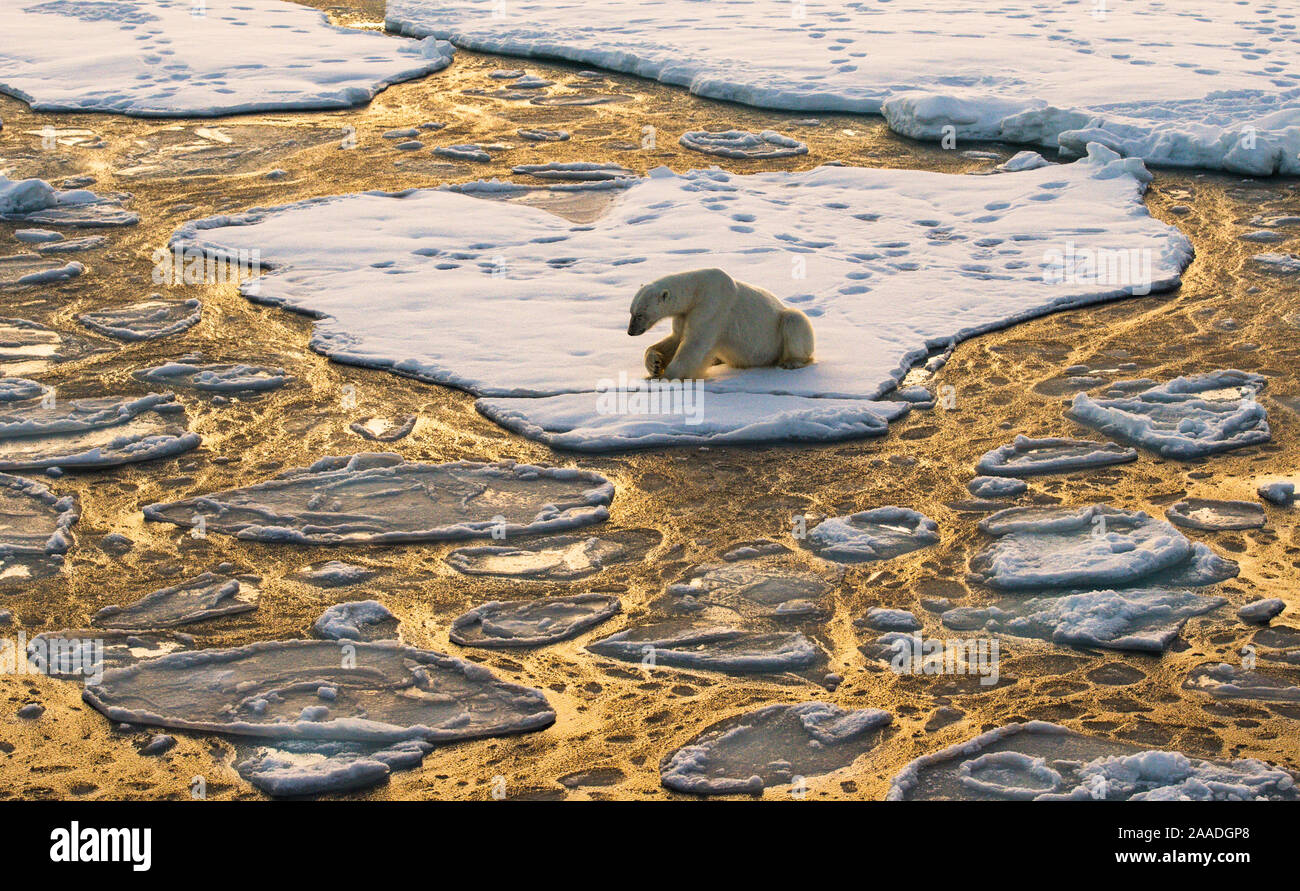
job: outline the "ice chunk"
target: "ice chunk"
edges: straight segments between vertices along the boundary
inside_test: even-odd
[[[409,648],[390,642],[288,640],[257,643],[233,649],[215,649],[176,653],[106,672],[101,684],[88,687],[82,697],[110,720],[284,742],[322,741],[385,744],[408,741],[432,744],[533,731],[552,724],[556,717],[540,691],[501,681],[483,667],[434,652]]]
[[[1300,800],[1294,774],[1255,759],[1241,759],[1226,763],[1196,759],[1175,751],[1145,750],[1131,744],[1081,735],[1058,725],[1040,721],[1006,725],[910,762],[893,779],[886,799],[893,801],[916,800],[1263,800]]]
[[[938,528],[934,521],[914,510],[893,506],[888,506],[860,512],[846,516],[829,518],[807,532],[806,542],[820,557],[845,562],[857,562],[890,559],[905,553],[935,544],[939,541]]]
[[[382,442],[394,442],[402,439],[412,432],[417,421],[417,415],[411,414],[404,417],[395,419],[381,418],[367,418],[349,423],[349,429],[368,440]]]
[[[976,469],[981,473],[995,476],[1020,477],[1041,474],[1068,473],[1077,470],[1129,462],[1137,460],[1137,450],[1108,443],[1056,438],[1033,439],[1019,434],[1012,444],[996,448],[985,454],[979,461]]]
[[[70,528],[79,520],[80,508],[74,496],[57,496],[41,483],[21,477],[0,473],[0,559],[7,561],[15,557],[63,554],[76,544]]]
[[[1198,551],[1189,540],[1169,524],[1152,518],[1146,513],[1094,505],[1077,508],[1041,507],[1009,508],[980,521],[981,530],[999,538],[971,559],[971,572],[977,580],[998,589],[1025,591],[1044,588],[1074,588],[1097,589],[1140,584],[1163,572],[1187,569],[1185,584],[1207,584],[1195,578],[1200,575],[1199,561],[1212,559],[1214,555]]]
[[[1279,275],[1291,275],[1300,274],[1300,255],[1293,254],[1263,253],[1252,257],[1253,262],[1267,272]]]
[[[1200,596],[1186,591],[1128,589],[1123,591],[1101,590],[1060,596],[1002,600],[998,605],[982,609],[961,607],[941,615],[943,623],[958,630],[980,629],[1017,636],[1045,639],[1059,644],[1119,650],[1160,653],[1169,648],[1189,618],[1209,612],[1226,604],[1224,598]]]
[[[392,770],[415,768],[433,748],[433,744],[413,739],[381,745],[346,741],[294,740],[276,741],[257,746],[249,756],[235,765],[241,777],[269,795],[280,797],[341,793],[374,786],[388,778]]]
[[[698,152],[737,160],[782,158],[808,154],[807,144],[772,130],[765,130],[757,134],[742,130],[708,131],[687,131],[680,138],[679,142],[684,147]]]
[[[0,378],[0,404],[11,402],[36,399],[48,392],[48,387],[38,382],[21,378]]]
[[[603,181],[635,176],[634,172],[619,165],[610,163],[580,162],[550,162],[552,163],[518,165],[512,168],[514,173],[529,175],[539,179],[578,182]]]
[[[453,189],[335,197],[187,223],[172,238],[172,247],[226,257],[257,249],[266,274],[241,286],[257,302],[298,310],[316,318],[311,346],[331,358],[469,390],[490,419],[556,447],[604,449],[684,443],[820,440],[875,434],[903,403],[870,404],[895,388],[908,366],[957,341],[1049,312],[1173,286],[1192,255],[1189,241],[1175,229],[1151,219],[1141,201],[1142,182],[1130,173],[1116,174],[1101,157],[996,178],[846,167],[741,176],[715,169],[676,174],[661,167],[644,179],[632,179],[601,216],[579,225],[540,208],[499,200],[506,186],[494,182]],[[711,265],[768,288],[810,316],[817,334],[817,361],[801,369],[715,367],[700,384],[677,384],[665,408],[652,409],[640,342],[627,338],[627,305],[638,287],[659,274]],[[1143,251],[1151,257],[1150,281],[1059,281],[1045,273],[1069,244],[1076,251]],[[575,312],[587,320],[583,342],[556,361],[555,344],[571,343]],[[790,279],[792,256],[805,259],[807,278]]]
[[[171,301],[152,299],[116,309],[87,312],[76,316],[79,322],[93,331],[125,341],[139,341],[160,339],[186,330],[199,322],[201,317],[201,301],[192,298],[184,301]],[[151,295],[158,298],[162,295]]]
[[[1241,607],[1236,614],[1244,622],[1255,624],[1266,624],[1285,610],[1285,603],[1280,598],[1256,600]]]
[[[720,607],[747,618],[766,618],[785,619],[824,615],[827,611],[825,600],[834,586],[822,576],[800,568],[747,560],[720,564],[702,564],[689,571],[682,582],[668,586],[669,607],[676,611],[694,611],[706,606]]]
[[[1023,8],[984,2],[971,6],[933,0],[845,5],[824,0],[806,0],[795,22],[784,5],[748,0],[719,5],[677,0],[650,5],[638,0],[608,0],[597,5],[574,0],[536,0],[501,11],[492,0],[388,0],[386,27],[409,36],[445,38],[466,49],[523,56],[556,57],[679,85],[708,98],[785,110],[884,114],[892,130],[919,139],[1003,140],[1077,152],[1090,140],[1159,164],[1221,168],[1244,174],[1300,173],[1300,90],[1292,57],[1279,51],[1294,35],[1269,5],[1210,0],[1190,11],[1174,4],[1082,18],[1074,6]]]
[[[570,132],[563,130],[535,129],[521,128],[516,131],[518,136],[529,141],[540,142],[566,141],[570,139]]]
[[[979,476],[968,483],[967,488],[975,497],[985,499],[992,499],[1014,497],[1024,493],[1029,488],[1023,480],[1011,477],[993,476]]]
[[[1037,152],[1025,150],[1018,153],[1008,160],[995,168],[1000,172],[1016,172],[1041,168],[1051,164]]]
[[[1254,398],[1267,382],[1263,377],[1230,369],[1193,377],[1180,378],[1144,391],[1133,397],[1094,400],[1085,393],[1077,393],[1066,416],[1108,434],[1150,450],[1165,457],[1185,460],[1266,442],[1271,438],[1266,411]]]
[[[97,249],[103,246],[107,240],[102,236],[95,235],[85,237],[58,241],[37,245],[36,250],[42,255],[69,253],[82,253]]]
[[[432,150],[434,154],[460,161],[470,161],[480,163],[485,163],[491,161],[491,156],[487,150],[477,144],[458,144],[454,145],[436,147]]]
[[[146,505],[143,510],[147,519],[203,528],[249,540],[319,544],[365,544],[464,539],[565,530],[606,520],[614,486],[598,473],[569,468],[545,468],[506,462],[491,465],[464,461],[441,464],[407,463],[398,455],[372,453],[324,459],[262,483],[174,502]]]
[[[297,572],[293,577],[301,581],[323,588],[329,588],[347,586],[367,581],[378,574],[373,570],[339,561],[328,561],[318,565],[305,567]]]
[[[799,632],[768,632],[745,631],[726,626],[694,625],[687,623],[665,622],[626,630],[587,645],[586,649],[594,653],[623,661],[640,663],[648,668],[663,666],[676,668],[710,670],[734,673],[789,671],[809,667],[825,657],[818,647]]]
[[[203,365],[184,362],[168,362],[156,367],[140,370],[134,373],[135,377],[146,382],[186,387],[205,392],[234,393],[263,392],[277,389],[293,379],[281,368],[253,365],[222,363]]]
[[[114,605],[103,608],[93,617],[93,624],[114,629],[129,630],[162,629],[255,610],[260,596],[259,579],[253,576],[233,577],[218,573],[206,572],[179,585],[156,591],[139,600],[124,607]]]
[[[21,98],[38,110],[69,112],[97,111],[149,117],[211,116],[270,110],[347,108],[363,104],[389,85],[440,70],[451,62],[451,47],[435,41],[399,42],[357,29],[330,25],[324,13],[276,0],[204,0],[205,5],[144,0],[39,0],[0,8],[0,31],[9,37],[0,52],[0,91]],[[187,47],[202,47],[204,52],[176,55]]]
[[[1256,503],[1240,501],[1221,501],[1209,499],[1191,498],[1176,503],[1166,510],[1166,515],[1174,524],[1188,528],[1211,531],[1254,529],[1263,527],[1266,520],[1265,510]]]
[[[606,621],[621,610],[621,603],[616,596],[589,593],[576,595],[544,597],[533,600],[491,601],[454,619],[449,633],[450,639],[461,646],[500,648],[544,646],[574,637]]]
[[[1256,670],[1224,663],[1200,665],[1189,673],[1183,684],[1185,689],[1206,693],[1216,698],[1229,699],[1244,699],[1265,702],[1290,703],[1300,703],[1300,676],[1295,672],[1279,672]]]
[[[761,794],[765,787],[801,783],[803,779],[846,767],[880,742],[882,729],[893,721],[890,713],[874,708],[848,710],[829,703],[806,702],[792,705],[774,705],[739,715],[710,727],[662,759],[659,770],[663,785],[675,791],[704,795],[729,794]]]
[[[867,613],[863,622],[866,626],[879,631],[918,631],[922,626],[913,613],[907,610],[873,607],[868,609]]]
[[[367,641],[396,639],[398,619],[378,601],[367,600],[341,603],[329,607],[314,623],[313,629],[318,636],[332,640],[352,640]]]
[[[74,261],[62,265],[45,260],[40,254],[20,254],[0,257],[0,285],[29,285],[58,283],[78,277],[86,270],[83,264]]]
[[[1287,506],[1295,500],[1295,483],[1288,481],[1278,481],[1260,485],[1257,491],[1261,498],[1273,504],[1280,506]]]
[[[200,436],[187,430],[184,412],[171,394],[152,394],[137,398],[101,397],[62,401],[39,399],[0,403],[0,469],[87,468],[108,467],[157,459],[185,452],[200,445]]]
[[[455,549],[444,558],[449,565],[465,574],[523,578],[551,581],[572,581],[601,571],[610,565],[638,558],[659,541],[660,535],[649,530],[631,530],[623,533],[615,532],[603,537],[586,537],[567,535],[536,538],[515,544],[478,546]]]
[[[25,223],[64,226],[76,228],[94,228],[133,225],[139,221],[138,215],[123,208],[121,196],[102,196],[83,190],[59,190],[40,179],[13,181],[0,173],[0,219],[21,221]],[[4,55],[0,49],[0,91],[4,91],[3,75]],[[5,13],[0,10],[0,23]]]

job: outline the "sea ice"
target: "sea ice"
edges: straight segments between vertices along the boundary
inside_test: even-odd
[[[1075,396],[1066,416],[1119,439],[1130,442],[1168,458],[1187,460],[1269,441],[1270,434],[1266,410],[1254,398],[1265,385],[1266,379],[1258,375],[1229,370],[1178,379],[1143,391],[1135,396],[1096,400],[1081,392]]]
[[[1260,485],[1257,490],[1260,497],[1272,504],[1285,507],[1292,503],[1295,499],[1295,483],[1288,481],[1278,481]]]
[[[59,190],[43,180],[33,179],[14,181],[0,173],[0,219],[19,221],[25,223],[64,226],[76,228],[101,228],[136,224],[140,220],[138,215],[122,208],[122,198],[118,196],[101,196],[83,189]],[[0,67],[4,62],[4,51],[0,49]],[[0,9],[0,23],[8,12]],[[0,92],[4,84],[0,81]]]
[[[1229,501],[1195,498],[1190,498],[1173,504],[1165,512],[1170,521],[1179,526],[1207,531],[1255,529],[1263,527],[1266,521],[1266,514],[1262,507],[1255,502]]]
[[[872,708],[849,710],[824,702],[805,702],[792,705],[773,705],[739,715],[710,727],[662,759],[659,769],[663,785],[675,791],[703,795],[732,794],[761,794],[765,787],[800,783],[803,778],[823,774],[845,767],[879,743],[882,729],[893,721],[890,713]]]
[[[591,223],[575,224],[539,208],[475,197],[479,188],[499,197],[501,186],[342,196],[186,223],[172,237],[172,246],[228,257],[257,248],[265,275],[241,285],[249,299],[305,312],[316,319],[311,346],[331,358],[469,390],[492,420],[559,447],[613,448],[703,441],[757,442],[840,437],[874,432],[897,410],[869,404],[893,389],[911,364],[961,340],[1048,312],[1175,286],[1193,251],[1185,235],[1149,216],[1141,200],[1146,176],[1099,146],[1086,160],[991,178],[901,170],[825,167],[806,172],[735,175],[714,169],[678,175],[662,168],[628,182],[618,202]],[[699,386],[649,392],[641,357],[646,345],[626,336],[627,307],[638,286],[657,275],[706,264],[728,269],[808,313],[817,333],[817,362],[800,369],[716,367]],[[1132,281],[1095,281],[1056,275],[1065,255],[1133,251],[1151,257],[1151,271]],[[758,410],[750,407],[760,394],[772,400]],[[582,319],[581,344],[573,338],[576,318]]]
[[[697,625],[687,622],[668,622],[632,628],[591,643],[586,649],[596,654],[628,662],[640,663],[648,668],[661,666],[735,673],[790,671],[809,667],[825,657],[821,650],[800,632],[770,632],[744,631],[729,626]]]
[[[1093,504],[1085,507],[1032,507],[1004,509],[980,522],[980,529],[998,539],[973,557],[969,566],[975,579],[996,589],[1025,592],[1040,589],[1100,589],[1150,584],[1156,579],[1165,580],[1161,573],[1179,573],[1179,584],[1205,584],[1235,575],[1235,570],[1217,565],[1224,562],[1202,545],[1195,545],[1171,525],[1142,513]]]
[[[342,587],[361,583],[374,577],[377,573],[373,570],[339,561],[327,561],[322,564],[304,567],[292,576],[296,579],[318,587],[327,588]]]
[[[415,768],[434,746],[422,740],[409,739],[387,744],[369,744],[349,741],[281,740],[256,745],[249,756],[235,765],[241,777],[269,795],[280,797],[314,795],[352,791],[376,785],[387,779],[392,770]]]
[[[640,557],[659,540],[658,534],[645,530],[631,530],[623,533],[616,532],[600,537],[564,535],[533,538],[514,544],[474,546],[453,550],[444,559],[450,566],[465,574],[551,581],[572,581],[601,571],[611,565]]]
[[[534,128],[520,128],[516,132],[519,137],[529,141],[542,142],[547,142],[566,141],[570,139],[570,132],[563,130],[554,130]]]
[[[99,672],[124,667],[188,649],[194,643],[191,636],[180,632],[154,631],[142,632],[100,628],[87,629],[71,629],[41,633],[29,641],[27,649],[28,660],[36,669],[50,677],[94,683]]]
[[[190,388],[204,392],[231,393],[263,392],[277,389],[293,379],[282,368],[254,365],[223,363],[206,365],[177,361],[134,372],[135,377],[146,382]]]
[[[417,421],[417,415],[412,414],[399,418],[383,418],[371,417],[349,423],[349,429],[368,440],[387,443],[401,440],[412,432]]]
[[[986,499],[994,499],[1014,497],[1024,493],[1029,488],[1023,480],[1011,477],[997,476],[980,476],[972,480],[967,486],[968,490],[977,498]]]
[[[64,240],[37,245],[36,250],[42,255],[66,253],[82,253],[102,247],[108,241],[102,236],[95,235],[79,238]]]
[[[186,330],[201,321],[201,300],[191,298],[183,301],[152,299],[115,309],[86,312],[76,316],[79,322],[93,331],[125,341],[140,341],[160,339]],[[160,299],[162,295],[150,295]]]
[[[772,130],[765,130],[757,134],[741,130],[711,131],[700,130],[684,132],[679,141],[683,147],[699,152],[735,160],[784,158],[807,154],[808,148],[806,144]]]
[[[0,473],[0,560],[7,561],[15,557],[62,554],[72,548],[75,542],[71,529],[80,517],[80,507],[74,496],[57,496],[41,483],[21,477]]]
[[[608,0],[597,5],[574,0],[522,0],[501,11],[492,0],[388,0],[386,27],[409,36],[445,38],[466,49],[519,56],[557,57],[684,86],[701,96],[782,110],[882,113],[893,130],[913,138],[995,139],[1078,152],[1091,140],[1160,164],[1220,168],[1246,174],[1300,173],[1300,66],[1296,62],[1297,33],[1266,0],[1204,0],[1191,9],[1180,5],[1118,4],[1095,16],[1073,5],[1020,8],[989,0],[960,4],[937,0],[842,5],[825,0],[801,2],[797,19],[784,4],[745,0],[707,4],[678,0],[649,5],[637,0]]]
[[[433,154],[461,161],[470,161],[480,163],[486,163],[491,160],[491,156],[487,150],[477,144],[459,144],[447,146],[440,146],[433,149]]]
[[[392,640],[397,638],[398,619],[385,607],[375,599],[340,603],[327,608],[313,625],[314,632],[321,638],[332,640],[352,640],[361,641]]]
[[[268,740],[273,747],[335,743],[365,743],[385,747],[401,742],[428,745],[538,730],[553,723],[555,715],[541,692],[500,680],[483,667],[434,652],[413,649],[391,642],[289,640],[257,643],[238,648],[180,652],[106,672],[100,684],[88,687],[82,698],[112,721]]]
[[[920,630],[922,626],[913,613],[907,610],[873,607],[868,609],[866,616],[862,621],[865,626],[878,631],[901,631],[908,632]]]
[[[1256,600],[1241,607],[1237,612],[1238,617],[1245,622],[1253,624],[1267,624],[1274,618],[1285,610],[1285,603],[1280,598]]]
[[[86,270],[80,262],[70,262],[62,265],[45,260],[40,254],[18,254],[0,257],[0,285],[25,285],[48,284],[66,281],[78,277]]]
[[[1009,598],[989,608],[961,608],[942,615],[943,623],[958,630],[982,630],[1047,640],[1058,644],[1119,650],[1161,653],[1169,648],[1189,618],[1209,612],[1226,604],[1224,598],[1200,596],[1186,591],[1128,589],[1121,591],[1107,590],[1075,593],[1057,597]]]
[[[200,437],[187,429],[184,411],[171,394],[151,394],[141,397],[104,397],[47,401],[45,397],[0,404],[0,469],[97,468],[153,460],[187,451],[200,445]]]
[[[84,346],[42,325],[28,320],[15,318],[0,318],[0,370],[7,374],[32,373],[46,369],[50,365],[77,357],[85,351]]]
[[[252,576],[233,577],[223,574],[206,572],[179,585],[156,591],[139,600],[124,607],[115,605],[102,608],[93,618],[93,625],[122,630],[143,630],[169,628],[200,621],[247,612],[256,609],[260,594],[258,577]]]
[[[745,618],[791,619],[827,614],[826,598],[835,587],[822,576],[797,567],[788,567],[750,559],[716,564],[702,564],[688,571],[683,580],[667,587],[668,607],[677,612],[694,612],[705,607],[720,607]]]
[[[812,550],[823,558],[844,562],[884,560],[938,543],[939,539],[937,523],[918,512],[907,508],[888,506],[864,511],[841,517],[828,518],[807,532],[805,541]]]
[[[1250,700],[1281,703],[1300,703],[1300,677],[1250,669],[1225,663],[1201,665],[1191,671],[1184,682],[1184,688],[1208,694],[1216,698]]]
[[[453,621],[449,634],[451,641],[462,646],[501,648],[544,646],[574,637],[606,621],[621,610],[619,598],[608,595],[587,593],[574,595],[543,597],[532,600],[494,601],[481,605],[458,617]]]
[[[309,544],[370,544],[460,539],[566,530],[606,520],[614,492],[612,484],[596,473],[568,468],[542,468],[524,464],[456,462],[441,464],[406,463],[399,455],[367,453],[326,459],[254,485],[168,503],[145,505],[145,518],[229,534],[247,540]]]
[[[1268,272],[1279,275],[1291,275],[1300,274],[1300,254],[1262,253],[1251,258],[1253,262]]]
[[[910,762],[893,778],[886,800],[1240,800],[1297,800],[1300,796],[1293,773],[1252,758],[1223,763],[1193,758],[1176,751],[1146,750],[1126,743],[1081,735],[1058,725],[1040,721],[1006,725]]]
[[[1018,435],[1012,443],[989,451],[978,461],[976,469],[981,473],[995,476],[1020,477],[1041,474],[1067,473],[1079,470],[1135,461],[1137,457],[1137,450],[1108,443],[1055,438],[1035,439]]]
[[[635,176],[634,172],[617,164],[588,162],[550,162],[552,163],[518,165],[512,168],[513,173],[529,175],[539,179],[572,182],[594,182],[621,179]]]
[[[434,40],[405,44],[357,29],[330,25],[323,12],[275,0],[148,0],[37,0],[0,7],[0,32],[8,37],[0,53],[0,90],[28,102],[35,110],[69,112],[97,111],[152,117],[218,116],[252,111],[347,108],[363,104],[388,85],[438,71],[451,63],[451,47]]]

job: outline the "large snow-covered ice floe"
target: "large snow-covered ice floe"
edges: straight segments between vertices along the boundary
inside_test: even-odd
[[[539,647],[574,637],[615,616],[621,609],[621,600],[611,595],[588,593],[513,601],[494,601],[481,605],[453,620],[449,635],[452,641],[462,646],[497,648]]]
[[[983,608],[961,607],[945,612],[941,618],[945,625],[961,630],[979,629],[1021,637],[1040,638],[1064,645],[1156,653],[1168,650],[1189,618],[1209,612],[1226,604],[1223,598],[1202,596],[1187,591],[1156,588],[1079,592],[1056,597],[1006,598],[997,605]]]
[[[1099,590],[1118,587],[1207,585],[1236,575],[1237,565],[1217,556],[1202,543],[1193,543],[1170,524],[1140,512],[1095,505],[1076,507],[1020,507],[1003,510],[979,522],[981,530],[998,538],[970,560],[973,578],[996,589],[1029,593],[1045,589]]]
[[[528,437],[566,448],[606,449],[679,443],[825,440],[880,433],[908,404],[876,401],[893,389],[911,364],[954,342],[1054,311],[1175,286],[1193,253],[1187,237],[1148,216],[1141,198],[1148,175],[1141,165],[1099,146],[1077,163],[986,178],[913,171],[828,166],[807,172],[735,175],[716,169],[676,174],[661,167],[626,187],[620,200],[592,223],[576,224],[541,209],[468,195],[463,188],[333,197],[185,223],[172,237],[172,248],[198,249],[222,258],[257,249],[264,275],[240,286],[248,298],[314,316],[313,348],[333,358],[469,390],[486,416]],[[809,315],[817,334],[817,362],[800,369],[716,367],[702,383],[645,381],[643,343],[626,337],[631,296],[649,278],[706,264],[768,288]],[[1130,275],[1079,274],[1078,258],[1135,253],[1151,263],[1120,263]]]
[[[0,470],[42,469],[54,467],[84,469],[116,466],[172,456],[198,447],[201,438],[187,429],[185,413],[172,394],[151,394],[141,397],[100,397],[64,400],[41,398],[0,403]]]
[[[0,219],[77,228],[102,228],[136,224],[139,220],[139,215],[122,208],[122,198],[118,196],[102,196],[83,189],[60,190],[41,179],[12,180],[0,173]],[[0,10],[0,23],[6,12]],[[0,48],[0,60],[5,50]]]
[[[1108,443],[1056,438],[1036,439],[1018,435],[1012,443],[989,451],[977,462],[977,471],[994,476],[1019,477],[1041,474],[1068,473],[1074,471],[1133,461],[1137,459],[1137,450]]]
[[[992,0],[956,4],[943,0],[840,4],[826,0],[801,2],[797,19],[786,5],[755,0],[704,3],[676,0],[651,5],[635,0],[521,0],[500,11],[493,0],[388,0],[387,27],[410,36],[444,38],[468,49],[525,56],[558,57],[684,86],[706,97],[786,110],[883,113],[892,129],[914,138],[998,139],[1080,152],[1092,140],[1152,162],[1260,174],[1300,172],[1300,37],[1267,0],[1202,0],[1194,5],[1117,2],[1098,15],[1073,4],[1022,9]]]
[[[41,483],[21,477],[0,473],[0,558],[7,560],[17,557],[63,554],[73,546],[74,539],[70,529],[80,517],[79,504],[74,496],[57,496]]]
[[[93,624],[109,628],[125,630],[143,630],[167,628],[256,610],[260,596],[259,578],[249,575],[233,576],[220,572],[206,572],[179,585],[155,591],[141,599],[125,606],[112,605],[102,609],[93,617]]]
[[[704,795],[731,794],[761,794],[765,787],[795,783],[801,777],[817,776],[845,767],[878,744],[883,728],[892,722],[892,714],[876,708],[846,709],[824,702],[807,702],[790,705],[773,705],[739,715],[708,728],[683,746],[665,755],[659,766],[662,785],[675,791]]]
[[[1194,758],[1177,751],[1145,750],[1130,744],[1083,735],[1049,722],[1033,721],[997,727],[974,738],[921,757],[906,765],[892,780],[887,800],[1180,800],[1300,800],[1295,774],[1255,759],[1241,759],[1225,763]]]
[[[1206,374],[1180,378],[1149,388],[1131,397],[1094,399],[1084,392],[1077,393],[1067,414],[1071,418],[1124,441],[1130,442],[1168,458],[1186,460],[1266,442],[1271,438],[1266,409],[1254,397],[1267,384],[1265,377],[1235,370],[1221,370]]]
[[[605,521],[615,488],[606,478],[592,472],[568,468],[546,468],[508,462],[493,464],[458,462],[439,464],[409,463],[392,453],[364,453],[320,460],[308,467],[291,470],[270,480],[245,487],[144,507],[145,518],[227,534],[248,540],[310,544],[374,544],[494,537],[564,530]]]
[[[275,794],[296,794],[352,788],[380,781],[389,773],[372,765],[396,766],[391,757],[375,757],[397,745],[407,755],[396,764],[412,766],[436,744],[537,730],[553,723],[555,714],[540,691],[502,681],[483,667],[444,655],[385,642],[291,640],[259,643],[233,649],[180,652],[106,672],[100,683],[88,687],[82,698],[113,721],[248,737],[261,742],[262,750],[236,768],[253,783]]]
[[[893,506],[886,506],[839,517],[828,518],[806,533],[806,542],[818,555],[828,559],[846,562],[886,560],[939,542],[938,525],[929,518],[912,509]]]
[[[452,59],[452,47],[434,39],[405,44],[374,34],[329,24],[324,13],[278,0],[135,0],[33,0],[0,7],[0,32],[7,36],[0,50],[0,91],[28,102],[36,111],[92,111],[156,117],[210,116],[269,110],[346,108],[363,104],[389,85],[445,68]]]

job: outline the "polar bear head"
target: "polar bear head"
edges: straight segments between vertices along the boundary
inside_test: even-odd
[[[688,314],[705,296],[727,293],[728,289],[735,291],[735,281],[721,269],[709,268],[667,275],[642,286],[634,296],[630,309],[631,316],[627,334],[634,336],[642,334],[664,318]]]

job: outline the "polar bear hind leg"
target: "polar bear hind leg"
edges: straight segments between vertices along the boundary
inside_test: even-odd
[[[810,321],[802,312],[795,310],[787,310],[781,313],[778,323],[781,345],[781,353],[777,364],[783,368],[790,369],[802,367],[811,363],[814,349],[814,334]]]

